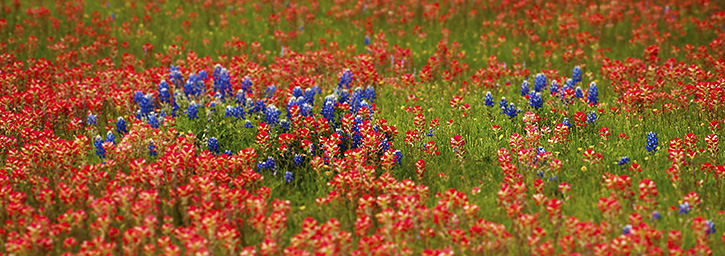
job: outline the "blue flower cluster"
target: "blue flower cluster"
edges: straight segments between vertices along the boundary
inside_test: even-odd
[[[587,124],[590,125],[596,125],[595,121],[596,121],[597,118],[596,113],[595,111],[591,111],[587,117]]]
[[[156,112],[150,112],[147,117],[148,123],[152,128],[159,128],[161,124],[161,122],[157,117],[155,113]]]
[[[489,90],[486,94],[484,101],[484,105],[489,107],[493,107],[494,104],[492,95],[490,91]]]
[[[265,115],[265,120],[268,125],[275,125],[279,124],[279,117],[281,113],[281,112],[275,105],[269,104],[265,109],[264,113]]]
[[[118,117],[116,124],[116,130],[119,134],[123,135],[127,133],[128,133],[126,121],[123,117]]]
[[[575,66],[572,71],[573,73],[572,77],[573,81],[573,84],[576,84],[582,81],[582,72],[580,67],[579,66]]]
[[[97,123],[97,115],[92,114],[94,113],[89,113],[88,118],[87,116],[86,124],[89,126],[98,124]]]
[[[575,90],[575,97],[578,98],[583,98],[584,96],[582,88],[579,86],[577,86]]]
[[[714,234],[716,231],[714,222],[711,220],[707,220],[706,223],[706,229],[707,227],[706,233],[707,235]]]
[[[304,162],[304,157],[303,155],[295,154],[293,160],[293,164],[296,166],[301,166]]]
[[[592,105],[597,105],[598,103],[598,95],[599,97],[597,86],[595,82],[591,82],[589,87],[588,94],[588,103]]]
[[[189,105],[187,109],[187,115],[189,119],[190,120],[194,120],[198,118],[198,111],[197,107],[198,107],[196,102],[192,101]]]
[[[395,161],[398,165],[402,165],[402,159],[403,155],[401,151],[400,150],[396,150],[394,153],[395,157]]]
[[[239,119],[244,119],[244,110],[242,106],[238,106],[234,107],[235,106],[228,105],[225,109],[225,117],[227,117]]]
[[[149,93],[150,94],[145,94],[141,91],[137,91],[134,95],[133,101],[138,105],[139,109],[136,116],[137,119],[141,119],[148,118],[148,116],[154,109],[154,99],[153,94]]]
[[[166,80],[163,80],[159,83],[158,88],[158,97],[160,102],[163,103],[171,103],[171,100],[170,87]]]
[[[527,95],[530,89],[529,87],[529,83],[526,79],[524,82],[523,80],[520,90],[521,90],[520,93],[521,95],[519,96],[523,96]]]
[[[653,132],[649,132],[647,133],[646,142],[646,150],[651,153],[657,152],[658,142],[657,134]]]
[[[690,212],[691,210],[691,208],[688,202],[685,202],[679,205],[679,214],[686,214]]]
[[[148,148],[149,153],[150,154],[148,155],[152,157],[157,156],[157,152],[155,144],[153,140],[150,140]]]
[[[559,93],[559,86],[557,82],[553,80],[550,86],[550,95],[554,95],[558,93]]]
[[[201,96],[205,92],[205,88],[204,82],[207,78],[206,72],[202,70],[198,74],[190,74],[186,82],[183,87],[184,94],[188,98]]]
[[[183,76],[179,70],[179,68],[171,64],[169,72],[169,77],[168,77],[170,80],[177,88],[183,84]]]
[[[537,92],[541,92],[546,86],[547,80],[546,76],[542,73],[540,73],[536,75],[534,79],[534,90]]]
[[[232,87],[229,74],[227,70],[220,65],[216,65],[212,75],[214,79],[213,84],[213,89],[216,93],[220,94],[220,98],[223,100],[228,96],[232,96]]]
[[[539,93],[535,91],[531,91],[529,94],[529,106],[533,107],[537,110],[543,107],[543,100],[540,93]]]
[[[110,142],[114,144],[115,145],[116,145],[115,138],[115,136],[112,131],[108,131],[107,133],[106,140],[104,141],[109,142]]]
[[[515,118],[516,117],[518,113],[522,112],[522,110],[516,108],[515,104],[512,101],[507,108],[503,110],[504,114],[506,114],[511,119]]]
[[[217,138],[213,137],[210,137],[208,141],[208,147],[209,151],[213,153],[215,155],[219,155],[220,151],[218,142]]]
[[[264,94],[265,94],[268,99],[273,97],[277,89],[276,86],[272,85],[269,85],[266,89]]]
[[[345,86],[345,88],[350,89],[350,85],[354,77],[353,76],[352,72],[348,69],[344,70],[342,75],[338,84],[338,88],[341,89]]]
[[[102,145],[104,141],[102,137],[99,135],[97,135],[94,140],[94,146],[96,150],[96,154],[97,154],[99,158],[104,159],[106,156],[106,152]]]
[[[257,169],[260,171],[264,169],[267,169],[274,170],[276,175],[276,164],[274,158],[273,159],[270,155],[266,161],[259,162],[257,165]]]
[[[252,88],[253,84],[250,78],[247,76],[242,80],[241,89],[243,92],[244,93],[252,93]]]
[[[289,171],[285,171],[284,178],[284,179],[286,183],[290,183],[290,182],[294,181],[294,177],[293,173]]]
[[[621,166],[624,170],[626,164],[629,163],[630,159],[629,157],[625,156],[623,157],[618,161],[617,165]]]

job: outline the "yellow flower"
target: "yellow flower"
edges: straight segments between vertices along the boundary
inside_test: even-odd
[[[581,169],[581,171],[585,172],[586,170],[587,172],[587,167],[586,166],[582,166]]]
[[[299,207],[300,210],[304,210],[306,207],[307,206],[303,205]]]

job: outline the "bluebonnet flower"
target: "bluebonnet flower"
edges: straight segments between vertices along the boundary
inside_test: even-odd
[[[484,101],[484,105],[486,106],[493,107],[494,104],[492,95],[490,91],[488,93],[487,91]]]
[[[570,78],[566,80],[564,86],[562,88],[562,96],[567,89],[575,90],[574,84],[574,80]]]
[[[214,155],[218,155],[220,151],[218,142],[217,138],[213,137],[210,137],[208,141],[208,147],[209,151],[213,153]]]
[[[688,202],[685,202],[679,205],[679,214],[686,214],[690,212],[691,210],[691,208]]]
[[[499,107],[502,111],[502,113],[505,113],[506,111],[507,106],[508,108],[508,103],[505,97],[502,97],[500,101],[499,102]]]
[[[374,87],[370,86],[364,90],[363,95],[364,100],[362,101],[364,102],[368,101],[372,103],[376,98],[376,93]]]
[[[632,226],[628,224],[629,225],[625,225],[623,229],[623,234],[625,235],[629,235],[631,232]]]
[[[529,106],[533,107],[537,110],[543,107],[543,100],[540,93],[533,91],[532,90],[529,94]]]
[[[312,87],[314,88],[308,88],[305,90],[303,98],[304,98],[304,102],[309,105],[314,106],[314,96],[317,94],[321,93],[321,89],[317,86]]]
[[[160,126],[160,122],[155,113],[154,112],[150,112],[152,113],[148,114],[148,121],[147,121],[149,125],[153,128],[159,128]]]
[[[301,97],[303,96],[303,92],[300,86],[296,86],[293,88],[292,95],[295,98]]]
[[[351,71],[349,69],[345,69],[343,72],[343,73],[338,84],[338,89],[342,89],[344,84],[345,88],[350,89],[350,83],[351,83],[353,79],[353,75]]]
[[[231,151],[232,150],[226,150],[223,154],[228,156],[232,156],[233,155]]]
[[[285,47],[283,46],[281,46],[280,56],[283,57],[285,53]]]
[[[96,125],[97,123],[97,115],[92,114],[94,113],[89,113],[88,118],[87,116],[86,124],[90,126],[91,125]]]
[[[279,124],[279,116],[281,113],[277,107],[271,104],[268,104],[264,112],[265,116],[265,119],[266,123],[270,125],[274,125]]]
[[[581,87],[577,86],[575,90],[575,97],[578,98],[583,98],[583,89],[582,91]]]
[[[112,12],[111,17],[114,22],[116,20],[116,16],[115,12]]]
[[[534,90],[537,92],[541,92],[546,86],[547,80],[546,76],[542,73],[540,73],[536,75],[534,79]]]
[[[272,85],[270,85],[266,88],[265,93],[267,98],[272,98],[277,89],[276,86]]]
[[[647,134],[646,141],[647,145],[646,146],[646,150],[651,153],[657,152],[658,142],[657,134],[653,132],[648,132]]]
[[[564,118],[562,122],[562,123],[568,127],[569,129],[570,127],[571,126],[568,118]]]
[[[285,132],[289,131],[290,127],[290,123],[288,119],[287,120],[286,118],[279,121],[280,128]]]
[[[220,93],[220,97],[223,101],[226,96],[232,96],[231,80],[228,71],[220,65],[216,65],[212,75],[214,79],[213,86],[213,91]]]
[[[169,90],[170,88],[166,80],[162,80],[158,86],[158,97],[160,102],[165,103],[170,103],[171,101],[171,95]]]
[[[508,108],[504,110],[506,111],[504,113],[509,116],[510,119],[512,119],[516,117],[519,112],[521,112],[521,110],[517,109],[514,103],[512,102],[510,102]]]
[[[552,182],[557,180],[557,177],[555,176],[553,176],[549,178],[549,181]]]
[[[544,178],[544,172],[542,171],[537,171],[536,173],[536,177],[539,178]]]
[[[180,108],[177,102],[176,97],[178,93],[174,93],[174,97],[172,105],[172,117],[177,117],[177,112]]]
[[[274,171],[274,175],[276,175],[276,164],[274,158],[273,159],[270,155],[266,161],[260,162],[258,163],[257,167],[259,170],[266,169],[270,169]]]
[[[625,166],[628,162],[629,164],[630,158],[626,156],[625,156],[623,157],[618,161],[617,165],[622,166],[622,168],[625,168]]]
[[[364,39],[364,43],[366,46],[370,44],[370,39],[368,35],[366,35]]]
[[[125,119],[122,117],[118,117],[116,124],[116,130],[119,134],[123,135],[127,133],[128,133],[127,126]]]
[[[112,131],[108,131],[107,134],[106,138],[106,142],[110,142],[114,144],[114,145],[116,144],[115,139],[115,137]]]
[[[157,153],[155,144],[153,140],[150,140],[148,148],[149,152],[149,156],[153,157],[158,155],[157,154]]]
[[[588,92],[588,103],[592,105],[597,105],[598,103],[598,90],[595,82],[591,82],[590,85]]]
[[[706,233],[707,235],[714,234],[716,231],[714,222],[711,220],[707,220],[706,222],[706,226],[707,228]]]
[[[572,74],[573,84],[577,84],[577,83],[581,82],[582,78],[582,72],[580,67],[579,66],[575,66],[573,70],[573,76]]]
[[[105,154],[106,152],[102,145],[104,141],[100,135],[97,135],[94,140],[94,146],[96,149],[96,154],[97,154],[99,158],[103,159],[106,157]]]
[[[252,86],[253,84],[251,80],[247,75],[242,81],[241,88],[244,93],[252,93]]]
[[[293,181],[294,180],[294,176],[292,172],[288,171],[285,171],[285,173],[284,178],[286,183],[289,183]]]
[[[187,97],[193,97],[198,96],[203,94],[206,87],[205,87],[203,83],[203,79],[206,79],[206,71],[201,71],[198,75],[194,74],[190,74],[183,88],[184,92]]]
[[[312,116],[313,112],[313,106],[307,103],[305,103],[301,105],[300,112],[301,115],[306,117],[308,116]]]
[[[659,220],[661,217],[660,213],[658,211],[654,211],[652,214],[653,221],[654,220]]]
[[[550,95],[554,95],[558,93],[559,91],[559,87],[556,81],[552,81],[550,88]]]
[[[427,135],[428,137],[432,137],[433,135],[433,129],[431,128],[430,127],[429,132]]]
[[[304,160],[304,157],[302,155],[296,154],[295,154],[293,159],[293,163],[295,166],[299,166],[303,164]]]
[[[395,156],[395,161],[398,165],[402,165],[402,159],[403,155],[401,151],[400,150],[396,150],[394,154]]]
[[[134,102],[138,103],[139,108],[139,112],[137,116],[138,119],[142,119],[143,117],[147,117],[149,113],[150,113],[154,110],[153,103],[154,101],[153,94],[149,93],[144,95],[141,91],[137,91],[134,96]]]
[[[245,128],[254,128],[250,120],[245,120],[244,124],[245,126]]]
[[[237,118],[239,117],[239,113],[237,112],[237,108],[234,107],[230,105],[227,105],[225,109],[225,117],[233,118]]]
[[[519,96],[523,96],[527,95],[530,89],[529,86],[529,82],[526,80],[522,82],[521,87],[521,95]]]
[[[236,95],[235,98],[236,98],[235,103],[237,104],[246,105],[246,98],[245,94],[243,90],[238,90]]]
[[[251,107],[248,111],[248,114],[251,114],[259,112],[265,109],[265,104],[263,100],[258,100],[252,104],[251,103],[251,99],[249,99]]]
[[[182,85],[183,81],[183,75],[180,73],[179,68],[173,65],[170,66],[169,74],[169,78],[172,83],[172,84],[176,85],[176,89],[177,88]]]
[[[194,120],[198,118],[199,118],[197,114],[198,114],[198,111],[196,102],[192,101],[189,105],[187,109],[187,115],[189,119],[190,120]]]
[[[334,95],[330,95],[326,97],[322,107],[321,113],[325,119],[326,119],[331,122],[334,120],[334,108],[336,99]]]
[[[596,113],[595,111],[591,111],[587,117],[587,124],[594,125],[597,118]]]

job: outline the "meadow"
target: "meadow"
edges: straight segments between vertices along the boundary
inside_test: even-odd
[[[378,0],[292,1],[206,0],[156,1],[4,0],[0,7],[0,254],[8,255],[725,255],[725,156],[718,139],[725,125],[725,1],[475,0]]]

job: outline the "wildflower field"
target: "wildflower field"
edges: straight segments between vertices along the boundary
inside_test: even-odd
[[[180,0],[83,1],[79,0],[2,0],[0,9],[0,255],[717,255],[725,255],[725,155],[718,140],[725,127],[725,2],[712,0],[616,1],[574,0],[322,0]]]

